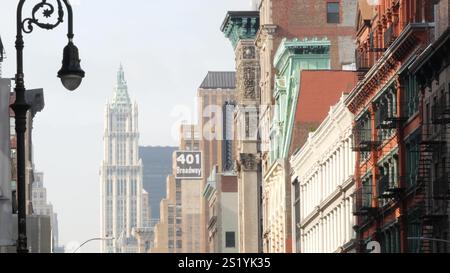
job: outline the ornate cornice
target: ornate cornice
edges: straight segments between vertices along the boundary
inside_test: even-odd
[[[400,67],[402,61],[410,55],[414,50],[414,49],[422,46],[418,33],[426,31],[429,27],[429,25],[425,23],[414,23],[408,25],[401,34],[365,76],[350,93],[345,102],[349,110],[354,114],[356,114],[366,107],[368,103],[372,98],[376,92],[383,88],[385,84],[395,73]]]
[[[440,37],[419,56],[411,66],[411,70],[417,77],[419,84],[422,89],[425,87],[431,88],[431,84],[433,80],[438,80],[441,72],[450,65],[450,28],[448,28]]]
[[[229,11],[220,29],[231,42],[234,49],[235,49],[239,41],[243,39],[248,39],[255,40],[256,36],[259,29],[259,11]]]
[[[305,38],[302,40],[296,39],[288,40],[284,38],[281,43],[275,55],[273,65],[279,70],[287,61],[291,56],[299,54],[300,55],[308,55],[312,54],[317,55],[328,55],[330,48],[330,42],[327,38],[322,39],[314,38],[311,39]]]

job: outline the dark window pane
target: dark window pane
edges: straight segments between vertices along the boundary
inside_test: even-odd
[[[226,232],[226,248],[234,248],[235,246],[235,232]]]
[[[339,3],[327,3],[327,23],[339,23]]]
[[[329,6],[327,7],[328,13],[339,13],[339,3],[335,2],[337,3],[330,3],[326,4]]]

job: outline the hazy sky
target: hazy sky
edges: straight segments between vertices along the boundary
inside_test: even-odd
[[[27,88],[44,88],[46,105],[44,111],[36,116],[34,127],[34,157],[37,170],[45,172],[44,182],[48,192],[48,197],[54,206],[59,218],[60,243],[65,244],[84,241],[100,235],[100,208],[99,169],[103,153],[102,140],[105,103],[112,95],[119,63],[123,63],[131,97],[138,102],[140,115],[139,120],[141,134],[140,141],[141,145],[177,145],[171,133],[173,124],[180,117],[172,116],[175,105],[183,105],[194,108],[196,90],[209,70],[234,70],[234,55],[231,45],[219,29],[228,10],[250,10],[250,0],[72,0],[74,11],[75,44],[79,47],[82,67],[86,72],[86,76],[80,88],[72,93],[64,89],[56,75],[61,66],[63,48],[67,43],[66,36],[67,28],[65,23],[51,32],[35,28],[33,33],[25,36],[25,82]],[[3,77],[14,77],[16,64],[14,47],[16,0],[1,0],[0,19],[0,32],[8,57],[4,63]],[[93,242],[83,247],[82,252],[99,252],[99,243]],[[29,5],[39,0],[27,0]]]

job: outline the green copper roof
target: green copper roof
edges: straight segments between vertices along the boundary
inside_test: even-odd
[[[229,11],[220,29],[231,42],[234,49],[236,47],[240,39],[254,39],[259,29],[259,11]]]
[[[121,64],[118,72],[117,75],[117,85],[114,92],[112,103],[114,106],[131,104],[131,100],[130,100],[128,92],[127,83],[125,79],[123,67]]]
[[[274,60],[274,67],[280,69],[287,60],[291,57],[295,55],[300,56],[303,58],[308,58],[308,56],[314,58],[320,56],[324,56],[328,57],[330,49],[330,41],[326,38],[321,39],[315,38],[310,39],[306,38],[300,40],[296,38],[291,40],[284,38],[281,43],[275,55]]]
[[[297,39],[287,40],[289,39],[283,39],[275,55],[273,64],[276,69],[275,86],[273,94],[275,98],[275,112],[271,129],[271,141],[272,151],[270,157],[270,162],[272,163],[279,159],[283,159],[288,158],[293,130],[299,92],[301,70],[315,70],[330,69],[330,41],[326,38],[321,39],[315,38],[308,39],[306,38],[301,40]]]

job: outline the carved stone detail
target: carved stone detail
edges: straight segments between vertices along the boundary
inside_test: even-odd
[[[258,165],[260,161],[260,155],[242,153],[240,155],[240,161],[241,169],[245,171],[257,171],[258,169]]]
[[[242,81],[241,92],[243,92],[243,98],[246,99],[256,99],[255,80],[256,82],[256,69],[253,67],[245,67],[243,70],[242,78],[243,77]]]
[[[255,59],[256,57],[256,51],[254,46],[244,46],[243,49],[243,59]]]

